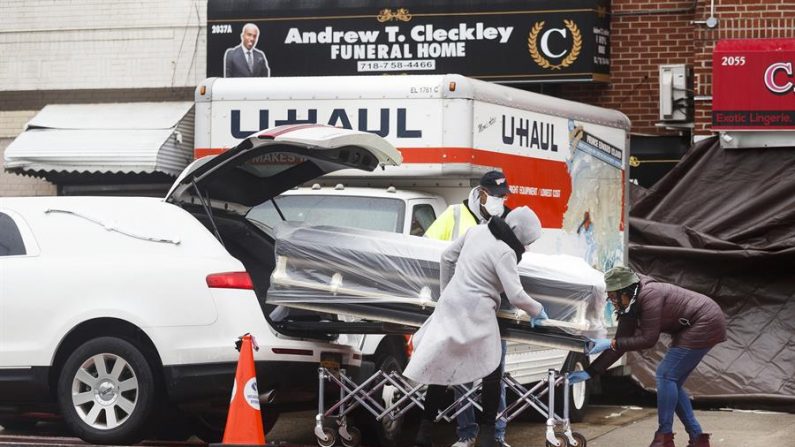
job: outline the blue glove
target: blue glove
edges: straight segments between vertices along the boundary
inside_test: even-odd
[[[575,384],[581,382],[583,382],[590,379],[591,377],[589,373],[585,371],[576,371],[574,372],[569,374],[569,383],[571,384]]]
[[[591,339],[592,342],[594,342],[594,347],[587,354],[592,355],[598,354],[606,350],[611,348],[611,339],[599,338],[597,339]]]
[[[537,316],[532,318],[531,321],[531,326],[535,328],[538,324],[540,322],[548,319],[548,317],[545,311],[545,310],[542,309],[541,313]]]

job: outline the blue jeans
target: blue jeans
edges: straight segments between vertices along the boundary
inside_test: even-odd
[[[674,412],[679,418],[692,439],[702,433],[702,429],[694,415],[689,396],[682,386],[690,374],[711,348],[691,349],[679,347],[671,347],[657,368],[656,372],[658,419],[659,423],[658,432],[663,433],[672,433]]]
[[[470,406],[459,414],[456,419],[457,423],[457,429],[458,439],[468,439],[477,437],[479,427],[475,415],[474,407]],[[503,419],[498,419],[495,424],[495,435],[498,440],[504,440],[507,422]],[[498,413],[503,411],[506,407],[506,396],[504,383],[500,383],[500,401],[498,407]],[[505,360],[507,346],[505,341],[502,339],[502,359],[500,364],[504,372]],[[455,396],[455,400],[459,399],[462,395],[456,387]],[[467,384],[470,388],[472,384]]]

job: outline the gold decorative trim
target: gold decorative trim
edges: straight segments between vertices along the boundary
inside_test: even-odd
[[[537,44],[538,37],[543,29],[545,21],[536,22],[529,33],[528,42],[528,50],[534,62],[542,68],[553,70],[560,70],[573,64],[578,57],[582,49],[582,37],[579,29],[576,24],[571,20],[564,20],[564,24],[572,34],[572,47],[568,55],[558,64],[552,64],[544,57],[538,49]]]
[[[394,20],[406,22],[410,21],[412,19],[412,15],[410,14],[408,9],[404,8],[400,8],[394,11],[388,8],[381,10],[376,18],[381,23],[390,21]]]

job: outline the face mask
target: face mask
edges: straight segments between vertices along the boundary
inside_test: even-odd
[[[490,215],[494,216],[498,216],[502,214],[504,210],[504,203],[505,199],[487,195],[486,198],[486,202],[483,206]]]

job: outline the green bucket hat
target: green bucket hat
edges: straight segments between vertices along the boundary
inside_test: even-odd
[[[605,273],[606,292],[610,292],[619,290],[641,281],[634,271],[627,267],[619,266],[611,269]]]

